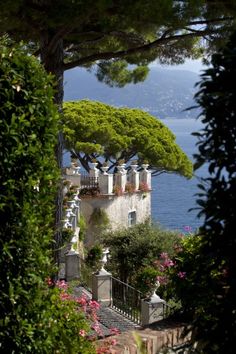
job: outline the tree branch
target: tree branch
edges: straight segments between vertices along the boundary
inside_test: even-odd
[[[162,170],[156,170],[151,173],[153,177],[158,176],[164,173],[171,174],[176,173],[173,171],[168,171],[164,169]]]
[[[162,37],[150,43],[141,46],[135,47],[125,50],[114,52],[113,51],[100,53],[96,53],[76,60],[72,62],[64,63],[63,70],[69,70],[75,67],[99,60],[106,60],[118,58],[123,58],[129,55],[146,52],[152,49],[158,48],[160,46],[166,43],[192,37],[200,37],[211,34],[216,32],[212,30],[205,30],[197,31],[195,30],[191,33],[175,35],[167,37]]]

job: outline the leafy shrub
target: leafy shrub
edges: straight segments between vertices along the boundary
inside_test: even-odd
[[[138,224],[126,229],[107,233],[102,236],[102,241],[104,245],[110,249],[111,259],[108,264],[107,267],[112,273],[123,281],[131,283],[134,281],[134,276],[139,270],[145,266],[151,266],[161,252],[168,252],[172,256],[175,252],[175,246],[179,244],[180,240],[179,233],[177,232],[165,230],[156,225],[145,222],[147,223]]]
[[[63,244],[70,242],[74,235],[74,231],[72,229],[68,228],[63,228],[62,231],[62,238]]]
[[[53,353],[51,352],[78,354],[92,354],[96,352],[89,338],[89,332],[91,332],[91,327],[95,319],[91,315],[95,314],[89,304],[89,300],[84,298],[77,298],[68,292],[66,283],[62,281],[56,283],[56,287],[48,278],[48,283],[53,285],[51,288],[45,290],[43,298],[48,308],[40,325],[41,332],[40,334],[39,341],[41,338],[41,346],[40,353]]]
[[[89,249],[87,256],[86,261],[90,267],[97,267],[100,261],[101,261],[102,255],[102,246],[97,244],[95,245]]]
[[[87,229],[87,224],[85,218],[81,212],[80,214],[78,223],[79,229],[80,227],[79,236],[79,240],[82,241],[84,240],[86,231]]]
[[[103,208],[95,208],[92,213],[90,217],[89,223],[94,225],[95,226],[100,229],[106,228],[109,224],[109,218],[106,212]]]
[[[51,86],[52,82],[40,65],[37,59],[31,57],[20,47],[13,48],[9,42],[5,39],[0,41],[0,191],[0,267],[1,271],[0,294],[0,352],[5,353],[52,353],[59,349],[61,353],[74,352],[70,349],[71,343],[75,343],[79,328],[85,325],[83,318],[76,314],[63,303],[58,303],[58,295],[48,290],[45,280],[53,271],[51,263],[53,243],[54,205],[56,191],[59,181],[59,174],[57,170],[54,154],[58,131],[58,119],[57,110],[53,103],[53,91]],[[82,353],[87,344],[85,340],[80,340],[76,348],[76,353]]]
[[[158,270],[151,266],[147,266],[139,270],[136,275],[134,285],[135,283],[135,288],[140,291],[147,297],[151,295],[152,291],[154,291],[157,282]]]
[[[236,266],[235,210],[236,200],[236,146],[235,142],[236,132],[235,116],[236,112],[236,93],[235,89],[236,71],[236,33],[235,31],[227,46],[212,57],[212,66],[203,73],[197,100],[202,109],[202,120],[205,127],[197,134],[199,138],[199,152],[197,156],[196,168],[207,162],[209,168],[209,178],[199,185],[200,189],[198,204],[201,208],[201,214],[205,217],[203,225],[200,229],[200,234],[197,246],[194,239],[192,245],[187,243],[185,252],[180,260],[186,270],[186,284],[185,291],[178,287],[179,291],[186,308],[190,308],[193,318],[195,338],[199,343],[198,351],[202,353],[234,353],[236,330],[236,308],[235,304],[236,294],[235,270]]]
[[[173,293],[176,300],[181,302],[183,315],[186,319],[191,320],[193,319],[194,309],[196,305],[197,296],[196,296],[194,288],[195,286],[195,279],[197,275],[194,269],[197,271],[199,259],[199,253],[201,245],[201,237],[196,235],[188,235],[182,239],[181,243],[181,247],[179,247],[176,257],[174,259],[174,267],[166,269],[165,275],[168,279],[167,289],[169,298]],[[200,289],[200,283],[199,286]]]

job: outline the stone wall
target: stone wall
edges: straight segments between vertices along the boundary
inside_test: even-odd
[[[164,349],[169,349],[168,353],[171,353],[171,348],[175,348],[175,351],[172,352],[176,352],[176,348],[183,346],[187,346],[190,341],[192,334],[190,330],[186,335],[186,325],[182,324],[172,323],[174,324],[167,324],[156,326],[148,328],[143,328],[135,331],[135,336],[133,332],[125,332],[120,334],[113,337],[112,338],[116,340],[117,344],[112,346],[109,352],[111,354],[138,354],[143,353],[150,354],[165,353]],[[141,351],[135,339],[136,334],[141,340],[143,350]],[[98,341],[97,346],[99,347],[103,347],[107,341],[107,338],[102,340]],[[181,353],[185,353],[182,350]]]
[[[87,246],[92,246],[102,231],[111,229],[112,231],[121,228],[126,228],[132,225],[144,222],[151,216],[151,172],[148,168],[148,164],[143,164],[138,172],[138,165],[132,164],[127,170],[124,165],[118,165],[116,173],[107,173],[108,167],[102,167],[103,173],[96,167],[98,163],[92,163],[89,174],[85,175],[80,175],[80,167],[72,164],[71,168],[66,168],[64,177],[74,186],[78,186],[79,196],[81,199],[81,213],[85,218],[87,225],[87,229],[86,236],[84,241]],[[106,224],[102,230],[102,219],[99,225],[95,223],[92,217],[95,210],[99,210],[106,214],[109,221],[109,229]]]
[[[151,216],[151,191],[145,193],[137,191],[131,194],[127,193],[123,195],[119,196],[112,195],[108,196],[85,197],[81,198],[81,213],[85,218],[87,222],[87,235],[85,241],[86,245],[91,245],[94,241],[98,231],[96,227],[91,221],[91,217],[95,209],[102,209],[106,213],[108,217],[110,222],[109,226],[111,230],[116,230],[120,228],[124,228],[129,226],[128,219],[129,213],[133,211],[136,212],[136,223],[141,223]]]

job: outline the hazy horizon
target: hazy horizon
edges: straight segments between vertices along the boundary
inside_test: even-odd
[[[168,65],[160,64],[156,62],[151,63],[149,66],[152,68],[152,67],[156,67],[161,69],[180,70],[185,70],[194,72],[198,74],[201,74],[201,71],[207,68],[205,65],[203,65],[201,60],[200,59],[196,60],[193,60],[187,59],[184,64],[174,65]]]

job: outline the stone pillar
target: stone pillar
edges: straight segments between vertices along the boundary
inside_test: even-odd
[[[99,175],[99,180],[98,178],[99,183],[100,193],[103,194],[112,194],[113,192],[113,174],[104,173]]]
[[[142,300],[141,305],[141,323],[144,327],[144,325],[148,325],[152,323],[163,319],[164,317],[164,307],[166,303],[165,300],[161,299],[158,295],[154,294],[149,301],[146,300]]]
[[[145,185],[149,188],[147,189],[151,189],[151,171],[149,170],[147,170],[148,165],[144,164],[142,165],[143,169],[140,173],[140,183],[146,184]]]
[[[115,185],[121,189],[123,193],[125,191],[125,187],[127,182],[127,171],[124,169],[120,169],[115,175]]]
[[[99,169],[96,168],[97,164],[98,163],[92,163],[92,165],[91,163],[92,167],[89,171],[89,176],[92,177],[98,178],[99,176],[99,171],[100,173]]]
[[[80,277],[79,266],[79,254],[76,252],[72,250],[71,250],[66,254],[65,267],[65,273],[66,281],[69,281],[77,279]]]
[[[134,184],[135,190],[138,190],[139,188],[139,172],[133,169],[134,170],[131,170],[129,174],[130,176],[130,182],[133,186]]]
[[[112,296],[112,291],[111,274],[106,271],[107,270],[101,269],[98,273],[94,273],[92,279],[92,296],[93,300],[95,300],[99,302],[103,305],[108,306],[111,304]]]

